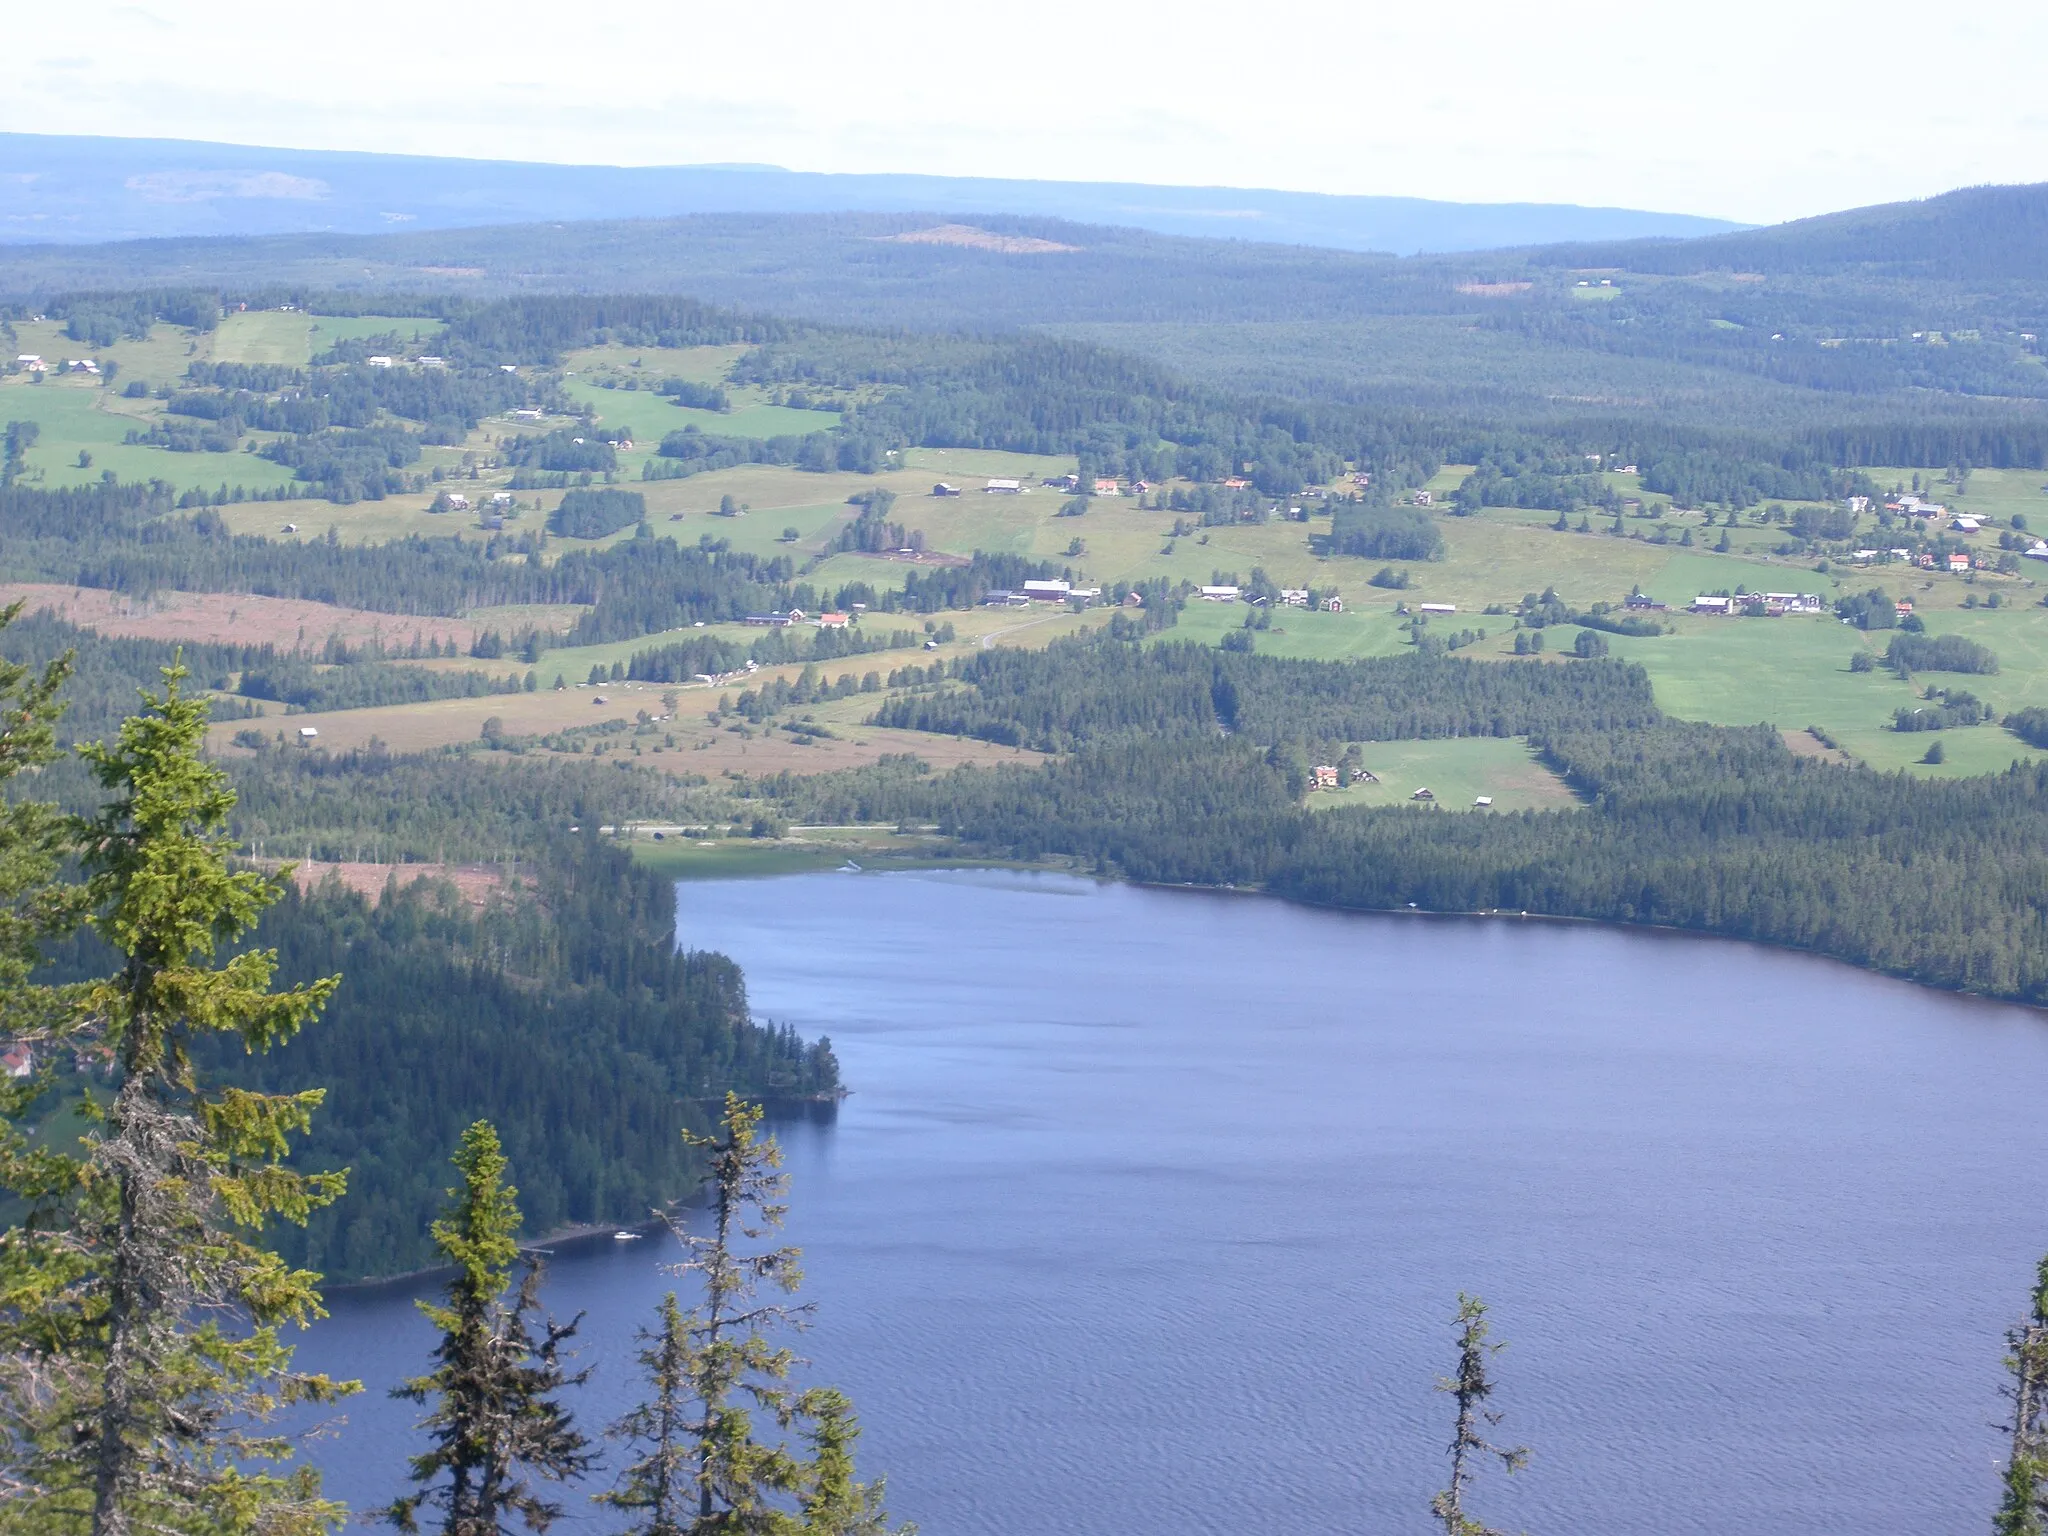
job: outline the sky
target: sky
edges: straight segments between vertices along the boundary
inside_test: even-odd
[[[21,7],[9,18],[9,88],[0,99],[0,130],[203,139],[246,144],[605,164],[764,163],[795,169],[1119,181],[1635,207],[1766,222],[1988,182],[2048,181],[2048,5],[2038,0],[1747,0],[1569,8],[1506,0],[1264,0],[1256,6],[1201,0],[1033,0],[1024,6],[914,0],[608,1],[594,10],[522,0],[352,0],[344,7],[280,5],[273,0],[72,0]]]

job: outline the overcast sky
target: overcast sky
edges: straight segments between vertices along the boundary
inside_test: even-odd
[[[1981,183],[2048,180],[2048,5],[2041,0],[1754,0],[1569,7],[1514,0],[1267,0],[1250,6],[1062,0],[992,5],[929,0],[611,1],[601,4],[364,0],[322,7],[263,0],[67,0],[13,10],[0,127],[16,131],[194,138],[267,145],[620,164],[759,162],[799,169],[1218,184],[1484,201],[1550,201],[1689,212],[1762,222]]]

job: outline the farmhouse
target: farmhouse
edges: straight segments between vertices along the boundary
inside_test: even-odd
[[[1012,495],[1021,493],[1022,487],[1020,481],[1015,479],[990,479],[985,482],[984,492],[988,494],[997,494]]]
[[[22,354],[17,357],[16,362],[17,367],[26,371],[34,373],[45,372],[47,366],[41,356],[34,354]]]
[[[445,499],[448,509],[452,511],[467,511],[470,507],[470,501],[466,495],[458,493],[445,493]]]
[[[1315,789],[1335,789],[1340,787],[1340,777],[1338,768],[1333,765],[1317,765],[1312,770]]]
[[[1027,580],[1022,587],[1023,596],[1030,600],[1065,602],[1072,591],[1070,584],[1063,580]]]
[[[1421,507],[1428,507],[1433,505],[1434,493],[1425,489],[1414,492],[1414,504]]]
[[[1654,599],[1647,594],[1634,591],[1625,600],[1625,608],[1632,611],[1668,612],[1668,605]]]
[[[1948,571],[1953,574],[1961,574],[1966,573],[1971,569],[1972,563],[1971,556],[1965,552],[1958,551],[1948,555],[1946,564]]]
[[[539,422],[544,414],[541,410],[532,408],[519,408],[512,413],[516,420]]]
[[[1308,589],[1280,589],[1280,600],[1283,605],[1293,607],[1306,607],[1308,603]]]
[[[1733,611],[1733,599],[1727,597],[1711,596],[1702,594],[1695,597],[1690,610],[1696,613],[1726,615]]]
[[[1120,496],[1122,492],[1119,482],[1113,479],[1098,478],[1093,481],[1093,494],[1099,496]]]
[[[1432,791],[1426,787],[1420,787],[1411,794],[1411,801],[1424,802],[1433,802],[1435,797]]]
[[[1079,489],[1079,474],[1068,474],[1066,475],[1043,478],[1040,483],[1043,487],[1072,492]]]
[[[0,1055],[0,1068],[10,1078],[25,1078],[33,1072],[34,1061],[31,1049],[26,1044],[16,1044]]]
[[[850,619],[849,614],[837,612],[828,612],[819,614],[816,624],[821,629],[845,629],[849,627]]]
[[[1203,601],[1229,603],[1236,603],[1239,599],[1239,588],[1234,585],[1205,585],[1200,590],[1199,595]]]
[[[68,367],[70,371],[97,375],[100,371],[98,363],[91,359],[74,359],[69,362]]]

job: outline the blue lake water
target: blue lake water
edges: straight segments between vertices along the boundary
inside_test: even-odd
[[[2002,1342],[2048,1240],[2047,1016],[1915,988],[1808,957],[1727,943],[1575,925],[1342,914],[1271,901],[998,872],[817,874],[680,886],[679,941],[738,959],[759,1015],[831,1035],[853,1093],[834,1115],[780,1123],[816,1324],[801,1341],[813,1378],[845,1387],[863,1414],[862,1470],[889,1475],[891,1510],[934,1536],[1307,1536],[1426,1532],[1451,1412],[1431,1383],[1453,1365],[1449,1322],[1461,1289],[1485,1296],[1506,1349],[1494,1362],[1501,1441],[1533,1448],[1525,1473],[1483,1481],[1470,1509],[1502,1529],[1594,1536],[1726,1532],[1980,1533],[1995,1499]],[[609,1419],[630,1395],[630,1337],[671,1284],[652,1240],[562,1249],[547,1293],[556,1312],[586,1309],[584,1422]],[[384,1386],[424,1367],[430,1335],[399,1288],[340,1295],[300,1358]],[[371,1395],[320,1453],[331,1490],[361,1507],[396,1493],[415,1408]],[[573,1496],[567,1530],[612,1526]]]

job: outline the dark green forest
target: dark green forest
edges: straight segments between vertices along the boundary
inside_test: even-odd
[[[1060,855],[1093,869],[1148,881],[1243,885],[1330,905],[1466,912],[1500,910],[1665,925],[1804,948],[1928,983],[2048,1003],[2048,768],[2018,767],[1994,777],[1937,783],[1794,756],[1773,730],[1674,723],[1658,714],[1640,670],[1612,661],[1477,663],[1420,656],[1348,663],[1291,662],[1105,639],[976,659],[887,713],[904,726],[1063,746],[1072,755],[1045,768],[957,769],[941,776],[905,760],[845,774],[761,783],[794,820],[934,823],[974,848],[1018,859]],[[1397,808],[1301,809],[1310,763],[1335,760],[1347,742],[1457,735],[1524,735],[1585,802],[1581,809],[1486,816]]]

